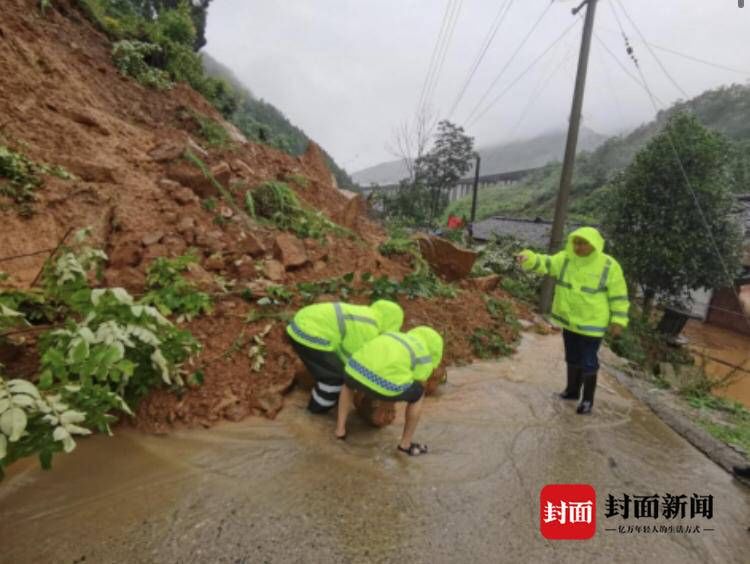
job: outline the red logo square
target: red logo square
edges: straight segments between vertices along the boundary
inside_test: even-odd
[[[551,484],[544,487],[540,493],[540,532],[546,539],[555,540],[581,540],[593,538],[596,530],[596,493],[592,485],[582,484]]]

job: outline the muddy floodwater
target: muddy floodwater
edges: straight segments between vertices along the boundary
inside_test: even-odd
[[[750,559],[750,491],[673,432],[607,374],[601,377],[593,417],[576,416],[574,403],[554,399],[564,377],[560,337],[527,336],[513,359],[452,369],[439,397],[428,399],[417,439],[429,444],[430,454],[413,460],[395,451],[400,425],[378,430],[366,428],[353,417],[347,442],[333,441],[333,418],[309,416],[303,409],[306,399],[302,392],[292,393],[276,422],[254,419],[201,431],[179,431],[163,438],[121,430],[115,438],[97,437],[82,442],[74,455],[57,457],[53,472],[41,472],[34,464],[15,468],[0,487],[0,558],[5,563],[281,563],[376,562],[473,563],[572,562],[747,563]],[[588,541],[548,541],[539,534],[539,496],[542,486],[553,483],[589,483],[597,490],[596,535]],[[667,494],[713,496],[713,517],[678,520],[605,518],[606,496]],[[702,532],[689,534],[619,533],[618,526],[699,525]]]
[[[729,375],[733,376],[727,386],[714,391],[717,395],[740,402],[750,410],[750,336],[731,331],[708,324],[690,321],[685,328],[685,335],[689,338],[692,349],[699,365],[704,365],[708,375],[718,380],[724,379]]]

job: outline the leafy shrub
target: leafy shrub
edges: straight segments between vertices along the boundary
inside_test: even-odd
[[[0,374],[0,478],[3,474],[3,468],[21,458],[38,453],[44,467],[48,467],[53,453],[62,450],[70,453],[75,447],[74,435],[86,435],[91,433],[90,429],[80,426],[86,419],[85,413],[70,408],[62,399],[61,394],[45,394],[40,392],[35,385],[28,381],[19,379],[7,380]]]
[[[471,334],[470,341],[474,354],[478,357],[484,359],[496,358],[509,355],[513,352],[513,348],[509,344],[505,342],[501,335],[489,329],[478,328]]]
[[[651,372],[655,366],[662,362],[678,364],[692,364],[693,360],[690,354],[681,348],[670,345],[666,336],[659,333],[648,320],[636,315],[631,311],[629,326],[624,330],[619,338],[612,338],[608,333],[604,340],[616,354],[633,362]]]
[[[492,318],[497,321],[518,329],[520,325],[512,303],[509,301],[495,298],[488,296],[485,299],[486,309]]]
[[[538,295],[542,279],[523,270],[514,258],[524,247],[521,242],[512,237],[496,237],[494,241],[486,245],[481,251],[472,272],[472,276],[482,276],[492,274],[498,274],[502,276],[501,286],[512,295],[517,298],[529,302],[534,301]]]
[[[147,275],[147,286],[148,290],[141,303],[153,305],[158,308],[162,315],[167,316],[174,314],[179,316],[179,320],[192,318],[203,313],[211,312],[211,300],[208,294],[199,291],[181,274],[188,270],[190,264],[197,262],[197,258],[193,255],[188,254],[174,259],[158,258],[150,265]]]
[[[169,78],[169,74],[165,71],[151,66],[146,62],[147,58],[161,54],[161,47],[155,44],[134,40],[122,40],[114,43],[112,53],[114,64],[122,74],[133,78],[142,85],[160,90],[170,89],[173,85]]]
[[[0,194],[9,198],[19,206],[19,213],[24,216],[29,216],[33,214],[32,204],[36,201],[34,191],[43,185],[42,175],[51,175],[66,179],[71,179],[72,175],[62,167],[36,163],[23,154],[13,151],[6,146],[0,145],[0,178],[6,178],[6,183],[0,183]]]
[[[104,385],[130,402],[138,402],[150,389],[162,385],[184,385],[179,368],[200,347],[188,332],[179,330],[153,307],[136,303],[126,291],[120,288],[92,290],[91,295],[91,307],[83,321],[68,320],[63,329],[55,330],[43,335],[40,341],[41,361],[40,387],[49,388],[59,384]]]
[[[375,278],[368,272],[361,274],[361,282],[369,288],[369,298],[373,301],[380,299],[385,299],[396,301],[399,295],[403,295],[409,299],[441,297],[446,298],[452,298],[456,296],[456,290],[453,286],[444,283],[428,269],[419,268],[406,276],[400,281],[392,279],[385,275]]]

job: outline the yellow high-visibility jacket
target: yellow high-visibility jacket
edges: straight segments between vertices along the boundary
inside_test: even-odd
[[[365,306],[342,303],[323,303],[310,305],[299,310],[287,327],[287,333],[291,339],[307,347],[318,350],[335,352],[343,362],[366,343],[386,331],[399,331],[404,319],[403,311],[398,304],[385,300],[380,300],[369,306]]]
[[[627,328],[629,304],[627,287],[621,266],[615,259],[604,253],[604,239],[596,229],[589,227],[583,227],[569,234],[565,249],[552,256],[538,254],[528,250],[521,252],[527,259],[522,265],[524,269],[551,276],[556,279],[556,284],[551,316],[554,323],[573,332],[594,337],[603,337],[610,324],[617,324]],[[572,243],[574,236],[586,240],[596,250],[587,257],[579,257],[574,253]]]
[[[425,326],[412,329],[407,333],[388,332],[381,335],[366,344],[349,359],[345,370],[348,375],[370,389],[384,396],[397,396],[412,386],[414,382],[425,382],[442,360],[443,348],[443,339],[434,329]]]

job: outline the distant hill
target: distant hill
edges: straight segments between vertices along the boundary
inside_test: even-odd
[[[481,167],[481,174],[486,175],[517,170],[540,167],[552,161],[559,160],[563,157],[566,138],[566,131],[558,131],[523,140],[478,148],[482,160]],[[368,186],[373,183],[380,184],[393,184],[407,176],[406,169],[401,160],[394,160],[376,165],[354,173],[351,178],[362,186]],[[595,149],[608,138],[584,127],[579,135],[579,149],[587,151]]]
[[[750,193],[750,85],[733,85],[704,92],[691,100],[681,101],[666,110],[659,112],[654,120],[639,127],[627,135],[609,138],[592,152],[580,152],[577,157],[570,207],[572,217],[585,221],[597,221],[597,216],[606,204],[610,183],[617,173],[627,167],[635,156],[663,127],[671,114],[680,111],[693,112],[705,127],[722,133],[732,140],[734,192]],[[541,217],[551,220],[562,166],[558,163],[552,163],[520,184],[509,187],[497,186],[480,192],[477,215],[481,219],[497,215],[532,218]],[[465,198],[453,202],[446,213],[465,214],[470,208],[470,200]]]
[[[304,152],[310,140],[306,133],[291,123],[281,111],[271,104],[255,96],[247,85],[243,84],[241,80],[227,67],[205,52],[201,52],[205,72],[210,76],[223,79],[229,83],[240,99],[240,103],[231,120],[249,139],[271,145],[294,155],[299,155]],[[352,180],[344,170],[338,166],[330,155],[323,150],[329,167],[336,178],[339,188],[350,188],[353,184]]]

